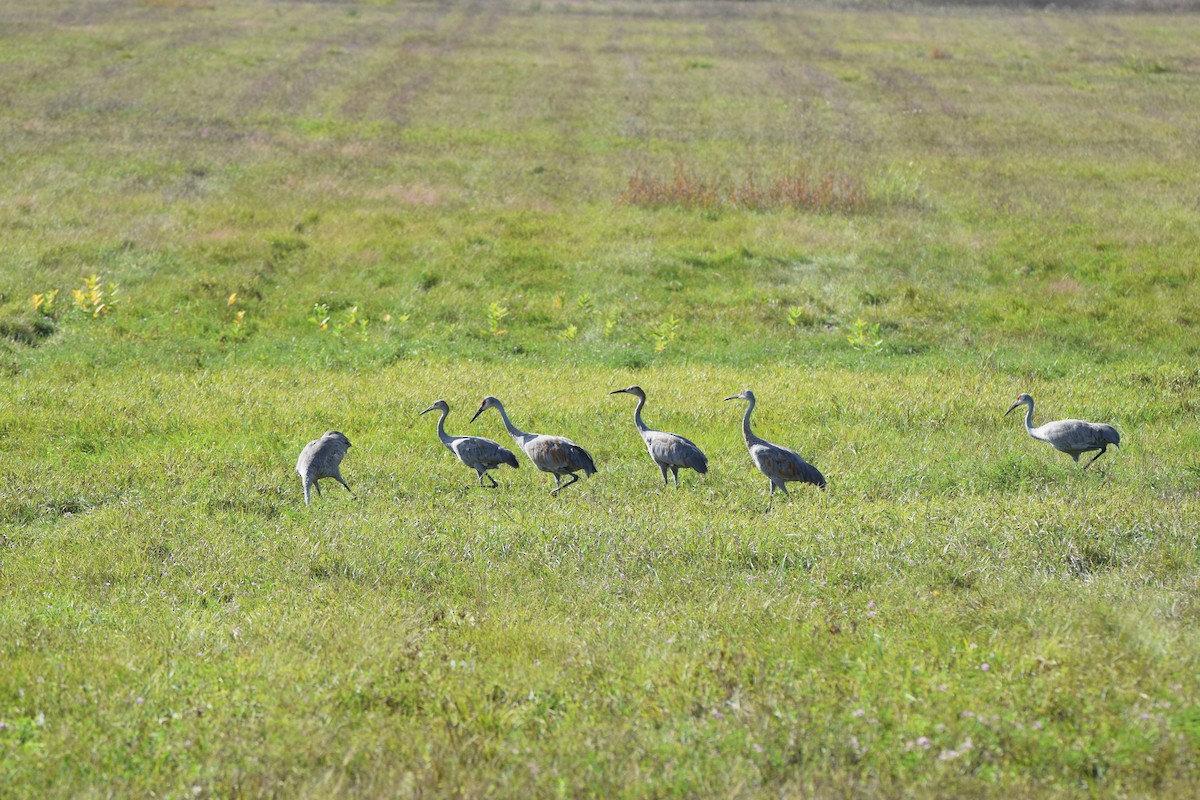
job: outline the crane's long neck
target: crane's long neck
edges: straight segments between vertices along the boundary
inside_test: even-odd
[[[513,425],[506,412],[502,404],[497,403],[496,407],[502,419],[504,425],[507,431],[510,435],[518,444],[522,444],[526,439],[530,438],[530,434],[520,430]]]
[[[437,424],[437,434],[440,441],[447,446],[452,442],[454,437],[448,435],[445,431],[444,424],[449,412],[447,409],[440,409],[440,415]]]
[[[1027,404],[1027,409],[1024,422],[1025,427],[1028,433],[1035,438],[1039,438],[1034,432],[1035,429],[1032,423],[1033,421],[1034,405],[1032,401]]]
[[[646,402],[646,398],[644,396],[640,396],[634,411],[634,420],[635,426],[639,432],[644,433],[649,430],[648,429],[641,416],[642,410]]]
[[[752,433],[750,420],[752,411],[754,410],[755,404],[755,400],[749,400],[743,419],[743,435],[748,446],[757,441],[757,437]]]

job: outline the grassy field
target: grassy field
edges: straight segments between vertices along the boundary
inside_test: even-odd
[[[1190,797],[1200,792],[1200,186],[1200,14],[685,2],[343,3],[21,1],[0,6],[0,700],[0,797]],[[494,411],[468,423],[483,394],[499,395],[520,427],[569,436],[593,452],[600,473],[552,498],[552,479],[524,460],[489,492],[437,442],[427,405],[442,396],[453,406],[447,428],[507,440]],[[752,468],[739,432],[743,405],[721,400],[748,386],[757,392],[756,433],[798,449],[830,478],[827,493],[799,485],[767,511],[767,481]],[[1072,416],[1114,423],[1123,441],[1085,473],[1002,415],[1021,390],[1038,399],[1038,421]],[[648,389],[647,422],[697,440],[712,460],[709,474],[666,489],[632,428],[631,382]],[[358,499],[333,484],[306,510],[293,464],[302,444],[333,427],[355,443],[342,468]]]

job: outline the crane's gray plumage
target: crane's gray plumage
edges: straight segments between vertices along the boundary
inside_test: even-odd
[[[777,488],[788,494],[785,483],[790,482],[801,482],[813,484],[822,489],[826,489],[826,480],[819,470],[807,462],[796,452],[788,448],[768,442],[753,434],[750,424],[750,419],[756,403],[756,398],[751,390],[747,389],[739,394],[724,399],[726,400],[743,399],[749,402],[743,418],[743,433],[751,458],[755,465],[771,482],[770,495],[772,499]]]
[[[320,496],[319,479],[332,478],[340,483],[354,496],[353,492],[340,474],[340,464],[351,444],[345,435],[337,431],[328,431],[319,439],[309,442],[302,450],[295,469],[302,479],[306,507],[310,500],[310,488],[315,487]]]
[[[472,418],[473,423],[488,407],[497,409],[509,434],[539,470],[555,474],[556,488],[550,495],[557,495],[560,490],[579,480],[575,472],[582,471],[589,476],[597,471],[591,456],[586,450],[565,437],[528,433],[517,429],[511,422],[501,402],[493,396],[485,396],[479,409]],[[569,475],[572,479],[563,485],[562,475]]]
[[[642,420],[641,412],[646,402],[646,393],[638,386],[631,386],[625,389],[615,390],[609,394],[626,393],[639,398],[634,413],[634,423],[646,446],[650,456],[660,469],[665,486],[668,482],[668,468],[673,476],[677,488],[679,468],[690,468],[701,474],[707,473],[707,458],[697,445],[684,437],[671,433],[649,429]]]
[[[1026,405],[1025,428],[1031,437],[1048,443],[1058,450],[1071,456],[1077,464],[1082,453],[1098,450],[1096,455],[1084,465],[1084,470],[1106,452],[1107,446],[1111,444],[1119,447],[1120,439],[1119,433],[1110,425],[1074,419],[1069,419],[1049,422],[1037,427],[1033,427],[1034,400],[1029,394],[1023,393],[1018,396],[1005,415],[1006,416],[1021,405]]]
[[[498,484],[488,471],[499,467],[504,464],[508,464],[515,468],[519,468],[519,464],[513,452],[491,439],[473,436],[452,436],[445,433],[444,422],[450,411],[447,401],[440,399],[420,413],[424,414],[434,410],[441,411],[437,425],[437,434],[440,441],[464,464],[477,472],[480,485],[484,485],[483,480],[486,476],[491,482],[491,488],[496,488]]]

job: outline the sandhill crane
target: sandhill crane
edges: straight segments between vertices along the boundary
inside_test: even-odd
[[[1071,456],[1077,464],[1082,453],[1098,450],[1096,455],[1084,465],[1084,470],[1106,452],[1108,444],[1119,447],[1120,437],[1118,432],[1110,425],[1074,419],[1051,421],[1037,427],[1033,427],[1034,400],[1028,393],[1023,393],[1018,396],[1005,415],[1006,416],[1021,405],[1026,405],[1025,428],[1031,437],[1048,443],[1058,450]]]
[[[814,484],[822,489],[826,489],[826,480],[819,470],[807,462],[795,451],[766,441],[754,435],[750,425],[750,419],[756,403],[756,398],[751,390],[747,389],[739,394],[725,398],[726,401],[737,399],[747,400],[748,404],[743,420],[743,433],[751,458],[755,465],[771,481],[770,496],[772,502],[776,487],[788,494],[785,483],[792,481],[797,481]]]
[[[585,449],[563,437],[522,432],[512,424],[501,402],[493,396],[485,396],[479,409],[472,418],[473,423],[488,407],[497,409],[509,434],[533,462],[539,470],[554,474],[557,488],[551,492],[552,497],[564,488],[579,480],[575,473],[581,470],[587,475],[595,474],[596,470],[592,457]],[[571,480],[563,484],[562,475],[570,475]]]
[[[626,393],[639,398],[634,413],[634,423],[646,446],[650,456],[660,469],[664,481],[664,485],[668,484],[668,468],[673,476],[677,488],[679,468],[690,468],[701,474],[707,473],[707,458],[697,445],[685,438],[675,434],[649,429],[642,420],[641,412],[646,402],[646,394],[642,388],[637,385],[614,391],[609,394]]]
[[[471,436],[452,436],[445,433],[444,422],[450,411],[447,401],[440,399],[420,413],[424,414],[434,410],[441,412],[437,425],[437,434],[440,441],[464,464],[477,472],[481,487],[485,476],[491,481],[491,488],[496,488],[499,484],[487,472],[504,464],[508,464],[515,468],[520,468],[514,453],[490,438]]]
[[[310,442],[302,449],[295,469],[302,479],[305,503],[308,507],[310,499],[310,487],[315,487],[320,497],[319,479],[333,478],[343,485],[352,496],[356,497],[340,473],[340,464],[351,444],[345,435],[337,431],[328,431],[318,439]]]

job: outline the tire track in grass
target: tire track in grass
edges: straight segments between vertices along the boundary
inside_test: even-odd
[[[463,47],[474,38],[496,28],[501,11],[493,6],[475,2],[462,8],[452,27],[441,36],[437,36],[436,32],[453,7],[441,7],[432,22],[424,25],[424,29],[433,32],[434,41],[423,40],[406,42],[380,67],[356,83],[349,98],[340,105],[343,115],[358,119],[368,117],[381,88],[395,87],[379,105],[378,116],[389,119],[400,126],[407,126],[410,118],[407,111],[419,97],[426,93],[438,75],[437,67],[440,61]],[[406,76],[411,63],[419,57],[424,58],[430,65]]]
[[[122,0],[98,0],[94,2],[79,2],[67,4],[66,9],[55,15],[54,22],[55,27],[83,27],[87,28],[112,23],[115,18],[129,11],[130,4]]]
[[[624,75],[624,100],[625,112],[617,130],[618,135],[627,139],[636,140],[640,146],[645,146],[650,140],[650,126],[648,120],[648,91],[643,73],[641,60],[635,55],[625,51],[624,40],[627,35],[626,27],[618,22],[611,29],[600,52],[619,57],[619,63]]]
[[[609,41],[607,30],[596,31],[598,27],[611,28],[610,18],[585,21],[568,16],[554,26],[561,33],[557,40],[538,55],[539,66],[531,71],[528,84],[520,91],[514,111],[538,126],[544,125],[551,131],[550,150],[540,154],[538,185],[576,192],[590,193],[601,190],[602,176],[588,173],[598,163],[596,158],[578,156],[593,152],[595,141],[608,138],[613,134],[614,118],[620,115],[610,109],[615,100],[605,90],[601,77],[611,59],[604,51]]]
[[[446,3],[427,16],[411,10],[403,17],[397,16],[392,22],[387,33],[388,44],[382,48],[387,54],[381,65],[373,65],[369,72],[354,82],[347,90],[348,97],[340,106],[341,115],[354,119],[366,119],[379,94],[379,89],[403,84],[405,75],[412,60],[419,55],[426,54],[438,55],[444,52],[445,44],[439,41],[439,29],[452,10],[452,6]],[[464,19],[460,19],[453,30],[446,34],[446,38],[453,39],[464,23]],[[413,36],[415,31],[417,37],[396,45],[389,41],[395,38],[403,39]]]
[[[774,97],[786,105],[785,119],[777,128],[778,143],[811,151],[815,143],[832,139],[835,145],[849,145],[859,150],[868,148],[879,139],[874,129],[853,115],[850,102],[840,82],[803,54],[810,49],[821,59],[839,59],[843,54],[818,33],[819,23],[813,16],[777,12],[766,16],[759,15],[751,19],[756,35],[749,35],[751,24],[744,19],[730,20],[727,15],[710,21],[709,32],[721,57],[733,61],[744,60],[745,54],[753,54],[764,79],[763,96]],[[821,119],[827,113],[837,120],[832,127]]]
[[[378,26],[366,31],[354,28],[311,42],[295,57],[256,80],[242,92],[233,106],[235,113],[241,116],[251,116],[271,110],[290,115],[295,115],[311,102],[321,87],[332,83],[324,78],[334,72],[333,67],[339,55],[352,52],[370,52],[382,37],[383,31]]]
[[[843,51],[828,43],[830,37],[819,34],[820,21],[810,15],[800,14],[780,19],[773,28],[774,38],[781,44],[805,40],[814,46],[813,56],[807,59],[803,48],[793,53],[786,51],[771,71],[772,77],[781,87],[785,97],[803,99],[806,108],[815,110],[834,119],[833,125],[816,125],[798,122],[795,128],[797,143],[810,145],[805,133],[832,139],[836,146],[866,153],[877,147],[881,137],[875,125],[854,110],[854,104],[846,83],[814,61],[841,61],[844,57]]]
[[[120,32],[115,35],[96,35],[65,48],[60,62],[44,69],[45,74],[53,73],[53,80],[65,75],[71,87],[47,97],[41,104],[41,111],[49,119],[59,119],[81,114],[109,117],[142,112],[148,106],[138,72],[145,69],[146,58],[134,57],[134,53],[171,52],[181,34],[178,27],[165,25],[158,20],[139,16],[126,22],[133,27],[123,27],[120,21],[111,25]],[[90,28],[111,20],[99,11],[109,6],[101,4],[96,8],[88,7],[65,12],[57,17],[54,28]],[[17,76],[23,81],[29,76]]]
[[[893,97],[893,102],[900,114],[925,115],[934,112],[950,118],[960,118],[966,115],[959,105],[942,94],[930,80],[923,76],[902,67],[895,67],[886,70],[880,69],[873,70],[872,74],[878,86]]]
[[[500,12],[495,6],[488,5],[488,14],[482,19],[483,25],[478,25],[484,6],[480,3],[472,3],[464,9],[463,19],[443,44],[433,50],[434,57],[445,56],[463,47],[476,33],[485,34],[493,29],[497,25]],[[409,121],[407,110],[419,96],[425,93],[439,73],[434,69],[426,69],[419,73],[392,93],[387,102],[386,108],[388,114],[397,125],[407,126]]]

